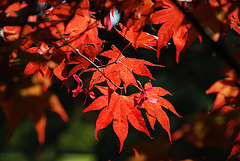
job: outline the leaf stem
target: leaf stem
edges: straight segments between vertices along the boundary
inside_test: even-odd
[[[127,47],[132,43],[130,41],[127,46],[120,52],[123,53]]]

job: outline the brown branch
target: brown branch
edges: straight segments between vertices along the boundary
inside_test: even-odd
[[[57,27],[56,28],[61,37],[64,42],[65,43],[70,47],[83,58],[95,67],[106,79],[116,87],[117,87],[117,88],[122,90],[123,88],[124,87],[120,87],[115,84],[112,80],[105,75],[97,65],[88,58],[79,52],[79,50],[71,45],[69,43],[64,37],[63,35]]]
[[[117,87],[117,88],[122,90],[123,88],[124,87],[120,87],[115,84],[112,80],[105,75],[97,65],[85,56],[79,52],[79,50],[69,44],[67,45],[70,47],[83,58],[95,67],[102,75],[116,87]]]
[[[179,9],[186,17],[196,28],[202,35],[202,36],[206,38],[214,48],[216,52],[216,54],[220,55],[223,59],[225,59],[232,68],[235,69],[238,74],[240,74],[240,67],[236,60],[229,54],[228,55],[229,51],[226,48],[225,44],[220,41],[216,42],[210,37],[212,36],[208,34],[200,24],[194,16],[193,16],[189,13],[184,10],[177,2],[177,0],[172,0],[172,1],[175,5],[175,6],[179,8]]]

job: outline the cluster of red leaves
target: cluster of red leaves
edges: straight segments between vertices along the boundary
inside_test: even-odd
[[[171,111],[175,114],[179,116],[173,107],[172,104],[162,97],[167,94],[171,94],[169,92],[160,87],[152,87],[151,81],[145,84],[144,89],[142,89],[140,93],[136,93],[129,96],[125,96],[121,94],[116,93],[113,89],[106,87],[96,86],[100,91],[104,95],[99,97],[90,104],[83,112],[103,109],[99,115],[96,124],[95,136],[97,139],[97,132],[101,129],[105,128],[107,126],[113,121],[113,127],[114,131],[117,135],[120,141],[120,151],[122,150],[123,144],[127,136],[128,130],[128,120],[132,126],[138,130],[143,132],[150,136],[141,113],[139,109],[141,108],[146,110],[145,111],[148,119],[153,130],[157,118],[158,121],[167,132],[171,141],[170,130],[170,126],[169,119],[166,113],[162,108],[163,107]]]
[[[169,118],[162,107],[167,109],[179,116],[170,103],[161,97],[171,93],[160,87],[154,87],[149,81],[143,88],[134,75],[139,75],[154,79],[146,66],[163,67],[144,60],[126,57],[117,47],[112,46],[112,50],[102,52],[104,42],[98,36],[98,28],[111,29],[110,13],[116,8],[124,15],[123,22],[120,26],[121,30],[116,30],[119,34],[126,38],[135,49],[139,47],[156,50],[158,59],[160,50],[169,44],[171,37],[176,48],[176,59],[178,63],[180,53],[194,42],[197,37],[201,38],[198,30],[185,15],[185,12],[192,14],[203,28],[208,32],[210,37],[215,41],[219,39],[221,28],[230,26],[239,33],[239,1],[214,0],[210,3],[205,1],[181,2],[175,3],[170,0],[99,0],[92,2],[96,8],[92,9],[89,0],[71,1],[55,0],[21,1],[5,0],[0,2],[0,16],[3,20],[0,24],[2,36],[6,43],[13,44],[13,50],[9,53],[5,53],[10,66],[19,59],[26,65],[23,73],[39,80],[37,82],[32,79],[32,86],[20,89],[16,95],[20,98],[34,95],[32,91],[26,89],[41,86],[43,91],[47,90],[53,77],[56,77],[63,82],[69,91],[68,80],[72,75],[79,85],[72,91],[75,98],[81,91],[95,100],[83,111],[102,110],[97,119],[95,134],[97,138],[97,132],[107,126],[113,121],[113,128],[120,141],[120,152],[128,133],[128,121],[138,130],[143,132],[150,136],[140,109],[144,109],[148,120],[152,128],[157,120],[167,132],[171,141]],[[17,105],[11,96],[9,103],[1,103],[10,123],[10,133],[22,119],[25,114],[33,121],[38,133],[40,142],[45,141],[43,137],[46,121],[44,110],[50,109],[59,114],[64,121],[68,120],[67,114],[60,105],[53,104],[46,106],[36,107],[36,111],[32,113],[29,107],[38,102],[26,105],[20,105],[20,109],[26,106],[17,118],[14,110]],[[238,86],[233,87],[231,83],[237,79],[229,79],[219,82],[208,90],[208,93],[219,92],[214,108],[218,108],[226,103],[226,98],[231,97],[229,101],[237,105],[238,93]],[[144,31],[146,25],[150,25],[158,30],[157,37]],[[141,92],[125,96],[127,89],[130,85],[135,86]],[[85,72],[93,72],[90,81],[83,81],[79,78]],[[108,63],[103,65],[98,58],[99,55],[110,59]],[[92,88],[97,88],[104,95],[96,98]],[[108,12],[97,19],[97,12]],[[41,98],[45,96],[41,91],[36,97]],[[2,87],[8,86],[7,82],[2,82]],[[14,18],[19,20],[15,23],[11,22]],[[105,24],[101,24],[101,17],[104,21]],[[98,86],[99,82],[106,86]],[[95,61],[100,62],[99,67]],[[51,98],[45,100],[52,102]],[[3,87],[1,92],[6,91]],[[58,101],[55,97],[53,102]],[[183,11],[178,8],[182,6]]]
[[[213,93],[217,93],[215,101],[213,107],[212,111],[216,110],[222,107],[227,107],[227,106],[235,109],[239,109],[240,107],[240,99],[239,86],[240,80],[237,73],[232,69],[230,70],[224,71],[224,73],[227,77],[214,83],[206,92],[208,94]]]
[[[207,94],[216,93],[217,93],[214,103],[213,107],[212,112],[216,111],[220,111],[219,114],[221,115],[225,115],[232,112],[239,112],[240,106],[240,79],[239,74],[235,70],[228,67],[224,67],[226,68],[221,72],[226,76],[225,78],[214,83],[206,92]],[[234,118],[229,120],[226,124],[228,133],[232,131],[232,133],[234,132],[238,133],[238,134],[235,139],[236,145],[235,143],[233,147],[231,153],[229,157],[231,157],[235,154],[238,153],[240,148],[239,143],[239,138],[240,132],[236,129],[240,128],[238,119]],[[234,56],[238,62],[239,64],[239,59],[240,53],[239,51],[234,54]]]
[[[239,92],[240,88],[239,84],[240,82],[239,73],[237,73],[235,69],[227,67],[221,71],[227,77],[214,83],[206,92],[206,94],[217,93],[214,103],[212,111],[220,111],[218,115],[225,115],[232,112],[239,112],[240,104],[239,99],[240,101],[240,96]],[[229,26],[233,29],[240,35],[240,26],[239,28],[240,22],[239,16],[240,10],[240,2],[236,0],[231,1],[225,0],[212,0],[210,3],[211,6],[215,8],[221,9],[222,15],[220,19],[223,25],[225,32]],[[230,135],[234,133],[239,133],[235,137],[235,143],[229,156],[229,159],[235,155],[238,159],[240,155],[238,155],[240,147],[239,144],[239,138],[240,134],[238,128],[239,130],[239,122],[237,118],[233,118],[228,120],[226,124],[226,135]],[[239,66],[240,65],[239,58],[239,51],[236,51],[233,56]],[[225,34],[223,32],[223,37]]]

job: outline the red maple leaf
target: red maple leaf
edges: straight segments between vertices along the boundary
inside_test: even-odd
[[[214,103],[212,111],[214,111],[222,107],[230,106],[236,110],[240,108],[240,92],[239,88],[240,80],[239,74],[233,69],[228,66],[225,66],[224,70],[220,71],[227,76],[225,78],[216,82],[207,90],[206,91],[207,94],[216,93],[217,93]],[[233,54],[234,59],[236,59],[238,64],[240,63],[240,51],[238,51]]]
[[[50,79],[51,79],[52,75],[52,70],[50,70],[48,65],[46,63],[42,62],[39,63],[35,62],[29,62],[26,67],[24,71],[24,74],[28,75],[32,74],[37,73],[38,78],[40,81],[44,81],[45,78]],[[42,87],[45,92],[48,88],[50,84],[43,84],[43,86]]]
[[[149,49],[153,49],[156,50],[153,47],[157,45],[157,40],[155,36],[150,34],[146,32],[135,32],[133,31],[133,27],[131,27],[128,29],[124,26],[121,23],[120,25],[122,32],[116,29],[119,34],[127,39],[132,45],[135,49],[139,47],[141,47]]]
[[[147,117],[152,128],[153,130],[156,120],[157,120],[167,132],[170,140],[171,142],[170,125],[169,119],[166,113],[162,108],[163,107],[169,110],[179,117],[180,117],[176,111],[171,103],[162,97],[163,96],[168,95],[166,94],[171,95],[171,93],[164,89],[160,87],[152,87],[152,85],[150,81],[144,85],[144,90],[137,94],[130,95],[135,98],[136,106],[138,106],[138,108],[142,108],[145,109]]]
[[[80,55],[78,53],[74,53],[68,57],[70,57],[67,62],[66,60],[67,59],[60,56],[60,55],[64,56],[64,50],[61,50],[57,48],[53,50],[53,53],[51,59],[57,62],[58,63],[57,67],[53,70],[54,75],[58,77],[62,82],[63,80],[67,88],[69,88],[68,85],[67,78],[80,71],[81,70],[85,70],[91,63],[85,59]],[[93,62],[96,57],[98,54],[102,49],[101,44],[99,44],[97,49],[90,45],[82,44],[77,48],[75,49],[79,51],[79,53],[80,53],[88,59]],[[67,65],[75,65],[68,73],[67,67]]]
[[[76,14],[74,16],[67,25],[65,30],[64,34],[70,34],[70,37],[74,37],[74,36],[82,34],[88,27],[88,20],[84,17],[80,15]],[[79,25],[79,22],[81,22],[81,25]]]
[[[177,63],[179,60],[179,56],[181,51],[184,47],[186,43],[188,34],[187,35],[188,30],[187,26],[184,22],[185,16],[171,0],[163,0],[164,6],[165,4],[164,9],[157,11],[152,14],[151,20],[153,24],[162,24],[162,25],[158,31],[158,35],[157,54],[158,59],[159,57],[159,53],[161,48],[165,46],[172,36],[173,40],[173,41],[176,47],[176,59]]]
[[[50,21],[51,20],[60,20],[66,18],[71,15],[71,13],[72,7],[68,4],[70,3],[63,3],[57,6],[53,6],[53,9],[48,11],[45,11],[45,13],[49,13],[47,14],[51,15]]]
[[[40,80],[44,80],[44,78],[51,79],[53,73],[53,69],[48,65],[50,64],[54,64],[52,67],[56,65],[55,64],[55,63],[50,60],[46,59],[44,59],[48,57],[46,57],[41,61],[29,61],[25,68],[24,73],[24,74],[29,75],[36,73],[37,73],[38,79]],[[32,47],[25,50],[25,51],[28,55],[28,57],[34,56],[34,59],[39,58],[36,56],[40,55],[44,55],[48,52],[49,48],[48,47],[45,43],[41,43],[41,46],[39,47]],[[43,89],[45,92],[50,84],[50,83],[43,85]]]
[[[111,59],[108,63],[107,67],[103,69],[103,74],[104,72],[106,76],[110,78],[114,78],[112,80],[118,87],[121,83],[120,79],[123,81],[125,90],[129,84],[133,84],[136,85],[136,80],[133,74],[134,73],[138,75],[150,77],[148,78],[153,79],[152,75],[148,69],[145,65],[146,65],[162,67],[164,66],[154,64],[144,60],[132,58],[128,58],[123,55],[122,55],[121,51],[114,46],[112,46],[112,50],[107,51],[100,54],[102,56],[107,57]],[[105,77],[98,71],[96,71],[93,75],[91,82],[92,85],[98,83],[105,81]],[[113,88],[116,88],[108,81],[107,81],[109,86]]]
[[[221,7],[223,12],[225,12],[226,16],[230,21],[227,22],[228,23],[227,28],[230,25],[234,30],[240,34],[240,19],[239,15],[240,17],[239,11],[240,9],[239,5],[240,7],[240,2],[238,1],[219,0],[212,0],[210,3],[210,5],[215,7],[217,8]],[[224,20],[223,18],[224,23],[226,23],[226,17]]]
[[[214,83],[206,92],[207,94],[216,93],[217,93],[214,103],[212,111],[214,111],[226,105],[228,105],[232,104],[231,106],[235,108],[239,108],[240,106],[240,102],[239,100],[240,96],[238,83],[239,85],[240,81],[237,75],[233,69],[225,72],[225,73],[227,76],[227,77]]]
[[[82,0],[78,5],[80,6],[74,6],[77,4],[73,3],[69,4],[68,3],[64,3],[56,7],[54,7],[52,11],[50,11],[49,15],[51,15],[50,20],[53,24],[50,28],[52,36],[53,35],[59,39],[63,37],[65,38],[70,45],[76,48],[80,46],[80,45],[84,43],[87,44],[93,44],[97,49],[97,44],[104,42],[102,41],[98,38],[98,31],[97,27],[101,27],[100,22],[93,17],[94,12],[90,11],[90,4],[88,0]],[[71,15],[71,10],[73,10],[74,8],[74,15]],[[71,48],[69,48],[69,52],[75,51]],[[81,22],[81,25],[79,25],[79,22]],[[60,22],[60,21],[64,21],[65,22]]]
[[[29,4],[25,3],[21,3],[17,2],[15,3],[14,3],[8,6],[6,10],[5,11],[6,14],[11,17],[17,17],[18,16],[16,12],[23,8],[24,8]]]
[[[114,131],[118,137],[120,142],[120,151],[122,150],[123,146],[123,144],[127,136],[128,132],[128,121],[130,122],[132,126],[136,128],[136,129],[145,133],[149,136],[151,136],[150,135],[147,129],[143,118],[140,111],[137,107],[134,106],[134,101],[133,97],[124,96],[120,94],[120,95],[113,90],[109,88],[100,86],[96,86],[104,95],[99,97],[86,108],[83,112],[86,112],[94,110],[99,110],[103,109],[100,113],[96,122],[95,136],[97,140],[97,132],[102,129],[106,127],[113,121],[113,127]]]
[[[237,142],[233,145],[230,155],[227,157],[229,158],[233,157],[233,155],[237,154],[236,158],[240,158],[239,154],[240,148],[239,141],[240,143],[240,131],[237,135],[237,136],[234,141]]]
[[[70,59],[68,63],[66,64],[72,64],[77,65],[72,69],[71,69],[68,75],[68,77],[72,75],[82,69],[84,70],[84,69],[88,68],[91,63],[85,59],[80,55],[76,54],[75,56],[70,57]],[[81,45],[77,48],[81,54],[82,54],[86,57],[92,62],[94,62],[94,60],[99,53],[102,49],[102,45],[100,43],[95,49],[93,46],[89,45],[83,45],[85,44]]]
[[[130,6],[127,6],[129,9],[125,9],[124,12],[124,20],[125,22],[124,23],[127,29],[131,29],[133,36],[133,46],[135,47],[136,42],[139,37],[143,31],[145,27],[146,24],[150,24],[150,17],[152,12],[157,5],[156,5],[151,1],[153,0],[142,0],[137,2],[132,1],[133,8],[129,8]],[[125,3],[129,3],[129,1],[125,1]],[[137,4],[138,3],[140,4]]]
[[[20,26],[5,26],[2,31],[3,31],[3,35],[1,36],[3,36],[5,41],[8,42],[17,41],[15,40],[19,39],[21,30],[23,28]]]

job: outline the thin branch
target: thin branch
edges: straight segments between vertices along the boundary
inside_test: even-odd
[[[69,44],[68,46],[70,47],[83,58],[95,67],[104,77],[116,87],[119,89],[123,89],[123,87],[120,87],[115,84],[112,80],[105,75],[97,65],[85,56],[79,52],[79,50]]]
[[[57,27],[56,28],[58,31],[61,37],[64,42],[65,43],[70,47],[83,58],[88,62],[94,66],[106,79],[116,87],[117,87],[117,88],[122,90],[123,88],[124,87],[120,87],[115,84],[112,80],[105,75],[97,65],[88,58],[79,52],[79,50],[71,45],[69,43],[64,37],[63,35]]]
[[[123,53],[127,47],[132,43],[130,41],[126,47],[125,45],[125,48],[120,52]],[[119,57],[118,55],[117,59]]]
[[[197,20],[196,18],[189,13],[184,10],[177,2],[177,0],[172,0],[172,1],[175,5],[175,6],[179,8],[179,9],[186,17],[196,28],[202,35],[204,37],[211,43],[214,48],[217,54],[223,57],[228,63],[230,65],[236,70],[239,75],[240,73],[240,67],[236,60],[229,54],[228,55],[229,51],[226,48],[224,44],[221,41],[215,42],[211,37],[204,29]]]
[[[140,86],[139,88],[138,85],[134,85],[135,87],[138,88],[140,91],[143,92],[144,90],[141,84],[141,82],[139,80],[136,80],[136,81]],[[141,87],[141,88],[140,88]]]
[[[140,90],[143,91],[144,89],[140,81],[138,79],[137,82],[140,86],[141,87]]]

